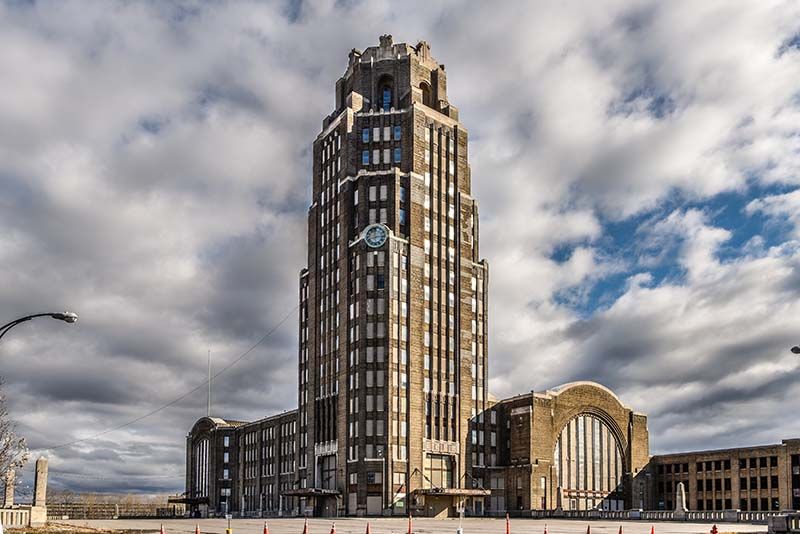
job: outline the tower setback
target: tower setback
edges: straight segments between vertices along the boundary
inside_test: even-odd
[[[338,498],[345,514],[386,514],[408,507],[408,492],[427,489],[462,490],[461,494],[479,492],[467,478],[472,419],[486,409],[486,306],[487,263],[479,258],[477,205],[471,194],[467,131],[459,122],[457,108],[448,101],[445,67],[432,58],[428,44],[394,44],[389,35],[381,37],[380,46],[351,51],[346,72],[336,83],[336,106],[314,142],[313,196],[308,215],[308,266],[300,275],[300,312],[298,470],[300,487],[308,490],[306,496],[331,494],[320,514]]]

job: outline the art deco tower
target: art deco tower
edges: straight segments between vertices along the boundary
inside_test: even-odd
[[[326,118],[313,146],[313,198],[308,214],[308,266],[300,275],[300,324],[297,495],[306,494],[306,506],[316,506],[321,516],[338,508],[341,514],[406,513],[409,506],[439,507],[453,495],[470,495],[476,486],[471,469],[484,456],[473,431],[487,405],[487,264],[479,257],[477,205],[471,194],[467,131],[458,120],[458,110],[448,101],[445,68],[431,56],[428,44],[393,44],[391,36],[382,36],[379,46],[351,52],[346,72],[336,83],[335,111]]]

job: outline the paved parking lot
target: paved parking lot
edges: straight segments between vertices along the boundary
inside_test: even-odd
[[[607,521],[511,519],[511,534],[544,534],[546,526],[547,534],[587,534],[587,526],[591,528],[591,534],[618,534],[621,525],[624,534],[649,534],[652,526],[657,534],[708,534],[713,523],[701,523],[628,521],[617,522]],[[228,523],[223,519],[172,519],[168,520],[98,520],[85,521],[77,520],[58,522],[103,529],[149,531],[158,531],[162,522],[167,534],[194,534],[195,525],[199,524],[202,533],[224,534]],[[413,525],[414,534],[456,534],[458,519],[440,519],[414,518]],[[462,521],[463,534],[505,534],[505,519],[483,518],[467,518]],[[369,520],[372,534],[407,534],[407,520],[400,518],[374,518]],[[274,518],[267,520],[270,534],[302,534],[303,518]],[[364,534],[368,520],[364,518],[340,518],[335,520],[336,534]],[[230,522],[234,534],[262,534],[264,521],[259,519],[235,519]],[[734,532],[749,533],[766,532],[766,526],[740,523],[719,523],[718,528],[720,534]],[[309,534],[330,534],[332,519],[309,519]]]

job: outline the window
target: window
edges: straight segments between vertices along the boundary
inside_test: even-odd
[[[405,225],[406,223],[406,213],[405,209],[401,208],[399,214],[400,225]]]
[[[394,140],[400,140],[401,138],[401,127],[399,126],[394,126]]]
[[[394,149],[394,162],[396,163],[400,163],[401,161],[401,150],[399,147]]]
[[[369,142],[370,137],[369,132],[369,128],[364,128],[362,131],[362,142],[367,143]]]
[[[385,111],[389,111],[392,106],[392,89],[388,85],[383,87],[382,94],[382,109]]]
[[[453,470],[451,457],[443,455],[438,455],[428,454],[424,464],[425,482],[430,483],[435,488],[448,488],[453,486]]]
[[[376,277],[376,289],[384,289],[385,287],[385,281],[384,274],[377,274]]]
[[[363,152],[362,150],[362,165],[368,165],[370,161],[369,158],[369,152],[368,150],[364,150]]]

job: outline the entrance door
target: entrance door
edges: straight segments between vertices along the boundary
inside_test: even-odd
[[[367,515],[381,515],[381,495],[367,495]]]

